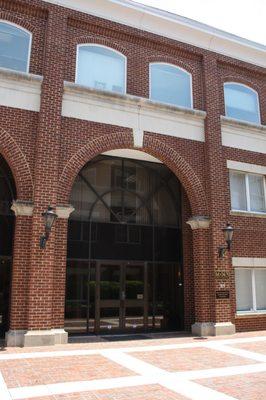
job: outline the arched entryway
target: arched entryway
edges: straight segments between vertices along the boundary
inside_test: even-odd
[[[151,162],[104,155],[100,155],[85,165],[77,176],[72,189],[70,202],[76,208],[69,220],[65,326],[67,330],[74,333],[89,333],[114,332],[183,329],[183,294],[181,200],[181,185],[173,172],[160,162]]]
[[[14,216],[11,209],[12,202],[16,197],[14,180],[10,169],[2,156],[0,154],[0,337],[3,337],[8,328],[10,288],[11,278],[12,254],[14,227]]]

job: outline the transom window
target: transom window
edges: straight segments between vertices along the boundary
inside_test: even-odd
[[[230,182],[231,202],[231,206],[232,210],[240,211],[258,212],[262,213],[266,212],[266,184],[264,175],[254,174],[247,173],[235,171],[230,171]]]
[[[266,268],[260,268],[256,269],[252,268],[235,268],[236,290],[236,296],[237,312],[255,312],[266,311],[266,293],[265,289],[266,285]]]
[[[191,74],[175,66],[167,64],[161,63],[154,63],[150,65],[150,98],[153,100],[173,105],[189,108],[193,108],[192,101],[192,89]]]
[[[31,39],[31,34],[27,31],[12,24],[0,21],[0,67],[14,70],[24,72],[28,72],[29,64],[30,53]]]
[[[231,118],[259,124],[260,122],[259,103],[258,96],[257,92],[250,88],[244,85],[236,83],[225,83],[224,86],[225,111],[225,115]]]
[[[79,45],[78,48],[77,62],[76,79],[77,83],[96,89],[110,91],[118,93],[126,93],[126,57],[116,51],[106,47],[97,45]]]

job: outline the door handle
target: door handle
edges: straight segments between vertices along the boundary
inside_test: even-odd
[[[125,291],[122,291],[121,294],[121,300],[125,300],[126,295],[125,297]]]

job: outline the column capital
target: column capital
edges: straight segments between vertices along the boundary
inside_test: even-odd
[[[33,214],[33,209],[34,207],[33,202],[27,201],[18,200],[14,200],[11,207],[11,210],[13,210],[16,216],[32,216]]]
[[[210,225],[211,221],[211,220],[209,217],[205,216],[194,216],[185,223],[189,224],[192,230],[203,229],[208,229]]]
[[[56,207],[56,213],[58,217],[58,218],[63,219],[68,219],[70,215],[75,209],[72,205],[60,205]]]

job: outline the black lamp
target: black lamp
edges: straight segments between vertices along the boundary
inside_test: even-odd
[[[40,248],[43,249],[45,248],[47,240],[49,239],[49,236],[53,225],[57,217],[58,217],[54,210],[54,208],[50,206],[49,205],[46,211],[42,213],[43,218],[44,216],[45,224],[45,234],[41,236],[40,241]]]
[[[222,230],[224,234],[225,241],[227,244],[227,246],[221,246],[218,248],[219,258],[223,258],[227,249],[229,252],[231,249],[232,240],[234,231],[233,227],[229,224],[231,223],[227,223],[227,226],[224,228]]]

